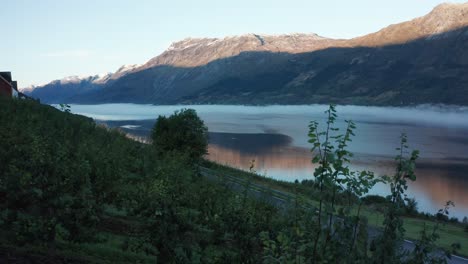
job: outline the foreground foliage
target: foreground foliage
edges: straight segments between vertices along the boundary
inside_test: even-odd
[[[397,160],[399,164],[394,176],[386,179],[391,185],[392,195],[381,203],[385,209],[384,232],[379,236],[370,236],[366,217],[360,208],[370,199],[360,199],[378,180],[370,171],[353,172],[349,167],[352,154],[346,149],[354,134],[355,124],[347,120],[343,135],[335,124],[337,116],[333,105],[327,112],[328,122],[322,132],[316,122],[311,122],[309,137],[317,167],[314,181],[295,185],[296,199],[286,210],[279,209],[272,204],[250,196],[250,183],[233,188],[230,184],[209,180],[199,174],[198,164],[207,147],[206,128],[193,110],[182,110],[169,117],[159,117],[153,132],[153,145],[146,145],[130,140],[122,133],[95,124],[91,119],[69,113],[68,108],[62,111],[30,101],[1,100],[0,117],[0,258],[16,252],[15,262],[41,261],[40,254],[48,254],[56,262],[93,262],[228,263],[397,263],[404,261],[415,263],[445,261],[439,254],[433,254],[439,225],[424,229],[414,251],[406,252],[399,249],[403,236],[402,216],[409,202],[404,195],[406,180],[414,180],[414,164],[418,152],[406,156],[406,137],[402,137]],[[317,201],[317,206],[308,204],[301,198],[308,195]],[[448,207],[439,213],[448,215]]]
[[[435,244],[439,237],[437,233],[439,226],[438,222],[429,232],[425,227],[413,250],[403,247],[405,230],[403,226],[403,216],[408,208],[414,207],[414,201],[406,197],[407,181],[417,180],[414,172],[418,151],[412,151],[409,155],[406,135],[402,134],[396,158],[397,166],[394,176],[385,176],[379,179],[375,178],[373,173],[368,171],[352,171],[349,166],[353,154],[346,150],[354,135],[355,124],[349,120],[345,121],[344,133],[340,133],[341,128],[336,125],[337,116],[335,106],[331,105],[326,112],[327,120],[322,131],[317,122],[312,121],[309,126],[309,138],[314,156],[312,162],[318,165],[315,170],[313,183],[318,190],[318,204],[316,208],[304,210],[304,207],[296,207],[292,213],[294,217],[287,226],[272,233],[262,233],[264,244],[264,263],[427,263],[446,263],[451,251],[439,252]],[[370,199],[361,199],[377,182],[385,182],[390,188],[390,195],[383,200],[384,212],[383,230],[378,235],[370,236],[367,218],[361,214],[362,204]],[[446,217],[449,213],[448,209],[453,203],[449,201],[446,207],[438,212]],[[345,201],[337,198],[340,193],[349,198]],[[453,244],[452,251],[459,249],[459,245]]]
[[[91,119],[59,111],[55,108],[28,101],[2,100],[0,111],[0,211],[1,241],[21,246],[33,245],[54,249],[60,244],[68,241],[76,243],[94,243],[101,239],[97,234],[108,226],[109,208],[135,220],[136,230],[130,231],[125,226],[119,230],[129,236],[121,245],[125,250],[154,257],[161,262],[195,263],[238,262],[260,261],[261,242],[257,233],[275,228],[277,210],[270,205],[240,196],[199,176],[193,162],[194,155],[186,154],[186,149],[174,149],[161,154],[159,149],[130,140],[122,133],[95,124]]]

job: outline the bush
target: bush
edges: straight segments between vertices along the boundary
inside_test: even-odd
[[[406,213],[410,215],[417,215],[418,213],[418,205],[417,201],[413,198],[409,198],[411,199],[407,199],[405,205]]]
[[[389,202],[388,199],[382,196],[376,195],[368,195],[366,196],[361,198],[362,202],[366,205],[377,204],[385,204]]]
[[[185,153],[193,161],[199,161],[203,155],[207,154],[208,136],[208,130],[204,123],[198,116],[195,110],[191,109],[183,109],[176,112],[172,115],[168,117],[162,116],[158,117],[152,131],[152,135],[153,144],[158,155],[163,156],[173,152]]]
[[[446,215],[441,213],[437,213],[436,215],[435,213],[435,216],[438,221],[447,222],[449,221],[449,217]]]

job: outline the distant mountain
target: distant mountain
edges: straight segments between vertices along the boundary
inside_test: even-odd
[[[43,86],[34,86],[23,89],[24,93],[36,98],[40,98],[43,102],[48,103],[52,103],[63,102],[65,98],[68,98],[72,96],[76,96],[100,88],[99,81],[104,78],[104,79],[108,77],[106,76],[95,75],[97,76],[88,76],[84,77],[76,76],[70,76],[59,80],[55,80]]]
[[[82,95],[93,91],[98,91],[108,84],[110,84],[117,79],[137,69],[140,65],[135,64],[133,65],[125,65],[121,67],[114,73],[109,73],[91,76],[69,76],[59,80],[55,80],[45,85],[34,85],[22,89],[22,92],[33,97],[41,99],[42,102],[49,103],[57,103],[68,102],[69,98]]]
[[[406,22],[389,26],[375,33],[347,40],[326,38],[313,34],[294,34],[274,36],[251,34],[221,38],[188,38],[172,44],[165,52],[140,66],[134,67],[122,74],[115,74],[104,81],[76,89],[61,84],[54,87],[55,95],[43,93],[39,95],[34,93],[45,88],[36,88],[31,94],[47,101],[85,103],[123,102],[164,104],[183,103],[258,104],[293,104],[326,103],[389,105],[404,105],[426,103],[438,103],[468,105],[468,3],[460,4],[441,4],[425,16]],[[68,90],[63,95],[59,90]]]

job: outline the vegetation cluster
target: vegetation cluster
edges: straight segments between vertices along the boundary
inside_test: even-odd
[[[355,124],[349,120],[343,133],[334,125],[337,117],[334,105],[327,110],[327,122],[321,131],[318,123],[311,121],[309,135],[313,156],[312,161],[318,164],[313,181],[294,184],[296,192],[295,199],[285,210],[266,200],[252,195],[251,185],[234,185],[226,180],[211,179],[203,176],[200,170],[207,147],[207,128],[193,110],[183,109],[168,117],[159,116],[152,133],[152,144],[143,144],[130,139],[120,131],[98,125],[91,119],[69,113],[68,108],[61,107],[63,111],[29,100],[0,100],[0,259],[20,263],[45,263],[51,261],[61,263],[344,263],[445,263],[446,257],[437,250],[439,224],[424,227],[413,251],[401,248],[405,232],[402,218],[412,203],[405,195],[407,182],[415,180],[414,170],[418,152],[409,153],[406,136],[402,136],[396,159],[398,164],[395,174],[384,179],[391,187],[391,195],[386,198],[364,197],[372,186],[381,180],[368,171],[353,171],[348,167],[352,154],[346,149],[354,134]],[[382,232],[371,234],[367,218],[360,209],[372,199],[378,199],[383,206],[384,218]],[[439,213],[444,218],[453,204],[449,202]],[[313,197],[314,203],[306,202],[303,197]]]

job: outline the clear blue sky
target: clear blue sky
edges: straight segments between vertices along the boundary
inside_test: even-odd
[[[365,0],[328,0],[324,1],[306,0],[233,0],[229,1],[215,0],[169,0],[165,1],[155,0],[0,0],[0,23],[2,29],[0,41],[0,71],[12,71],[14,78],[18,80],[20,87],[44,83],[70,75],[90,75],[114,71],[123,64],[143,63],[165,50],[172,42],[188,37],[218,37],[248,33],[280,34],[297,32],[316,33],[323,36],[337,38],[350,38],[376,31],[387,25],[400,22],[424,15],[442,1],[432,0],[397,0],[387,1]]]

